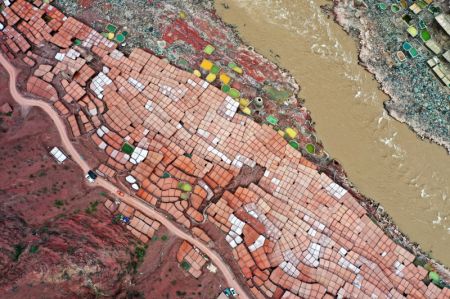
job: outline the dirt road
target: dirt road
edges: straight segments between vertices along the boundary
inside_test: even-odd
[[[219,254],[212,250],[203,243],[181,229],[145,202],[126,193],[121,199],[122,201],[152,218],[158,221],[170,230],[173,234],[182,239],[186,240],[197,247],[208,256],[211,260],[219,269],[223,274],[229,286],[235,289],[239,295],[239,298],[250,298],[239,284],[230,268],[222,259]],[[90,168],[86,161],[82,159],[81,155],[77,151],[71,142],[66,131],[66,126],[52,106],[42,101],[23,96],[19,92],[16,85],[17,77],[19,72],[4,56],[0,54],[0,64],[7,70],[10,79],[9,86],[11,94],[15,101],[22,106],[38,107],[45,111],[55,124],[61,139],[62,144],[66,152],[71,155],[72,160],[78,164],[82,169],[86,173]],[[92,186],[100,186],[115,194],[118,188],[109,182],[99,177]]]

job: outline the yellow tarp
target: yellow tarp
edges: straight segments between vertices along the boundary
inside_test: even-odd
[[[206,59],[204,59],[200,65],[201,68],[205,70],[210,71],[213,65],[214,64],[210,61]]]
[[[216,79],[216,75],[211,73],[207,75],[206,80],[206,81],[210,83],[214,81]]]
[[[199,70],[194,70],[193,73],[194,75],[200,78],[201,76],[201,74]]]
[[[293,129],[289,127],[285,129],[285,133],[292,139],[296,137],[297,136],[297,132]]]
[[[228,85],[231,80],[231,78],[226,74],[220,74],[220,79],[223,83]]]

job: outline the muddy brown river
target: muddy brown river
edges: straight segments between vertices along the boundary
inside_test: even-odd
[[[403,232],[420,244],[425,251],[430,251],[433,257],[450,267],[450,157],[442,147],[420,139],[406,126],[389,117],[383,109],[383,103],[388,97],[378,89],[378,84],[368,72],[358,65],[356,43],[336,24],[321,12],[320,5],[327,3],[316,0],[216,0],[216,9],[225,22],[236,26],[243,40],[254,47],[259,52],[290,71],[298,81],[302,89],[300,96],[306,99],[306,107],[311,110],[318,136],[322,141],[326,151],[343,165],[350,179],[363,194],[380,202]]]

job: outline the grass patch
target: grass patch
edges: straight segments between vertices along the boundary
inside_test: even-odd
[[[263,89],[267,95],[268,95],[271,100],[275,101],[280,104],[286,101],[291,95],[291,93],[289,91],[285,90],[279,90],[271,86],[267,85],[263,87]]]
[[[124,143],[123,147],[122,145],[122,152],[123,152],[130,155],[133,153],[134,149],[135,148],[131,145],[127,143]]]
[[[99,203],[97,200],[95,201],[90,203],[90,205],[85,210],[86,213],[90,215],[91,215],[97,212],[97,207]]]
[[[26,247],[26,246],[21,243],[14,245],[14,253],[12,255],[12,260],[16,262],[18,261],[21,255],[24,251]]]

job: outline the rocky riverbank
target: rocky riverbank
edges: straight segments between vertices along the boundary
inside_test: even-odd
[[[384,104],[385,108],[391,116],[401,122],[406,124],[422,138],[427,138],[443,146],[450,152],[450,109],[449,111],[450,92],[431,71],[426,62],[435,55],[418,39],[410,39],[404,27],[406,26],[401,19],[401,14],[396,14],[389,10],[381,10],[377,5],[376,1],[361,1],[345,0],[343,1],[334,1],[334,13],[336,22],[349,34],[358,39],[360,46],[360,53],[359,58],[362,65],[375,76],[381,88],[391,99]],[[419,55],[413,59],[409,57],[401,63],[395,55],[407,39],[419,50]],[[428,25],[433,28],[442,45],[448,43],[449,39],[433,21],[433,14],[426,12],[422,12],[421,17],[428,21]],[[446,9],[442,2],[439,6],[442,12]]]
[[[373,74],[380,85],[380,89],[392,98],[385,103],[385,108],[392,117],[401,122],[405,123],[423,139],[428,138],[450,151],[449,124],[449,111],[441,110],[438,106],[437,113],[443,115],[443,125],[432,129],[433,120],[414,114],[417,102],[412,103],[407,100],[415,96],[420,101],[431,94],[422,92],[418,94],[412,77],[405,76],[401,81],[394,79],[404,74],[401,66],[389,56],[384,45],[379,31],[380,25],[375,23],[373,19],[377,12],[370,14],[373,10],[377,9],[373,3],[366,4],[366,2],[349,0],[335,1],[331,11],[337,23],[351,36],[359,42],[359,54],[360,64]],[[425,264],[439,272],[445,281],[450,281],[450,272],[448,268],[432,258],[430,254],[422,250],[419,244],[410,240],[397,226],[381,205],[372,199],[368,198],[359,192],[357,188],[349,181],[340,165],[336,164],[324,171],[335,177],[341,184],[350,190],[372,216],[374,221],[395,241],[415,254],[418,262]],[[424,65],[420,72],[420,76],[426,80],[440,94],[444,95],[441,106],[446,104],[445,98],[450,99],[449,93],[431,73],[427,72],[426,65],[427,56],[424,55],[419,62]]]

